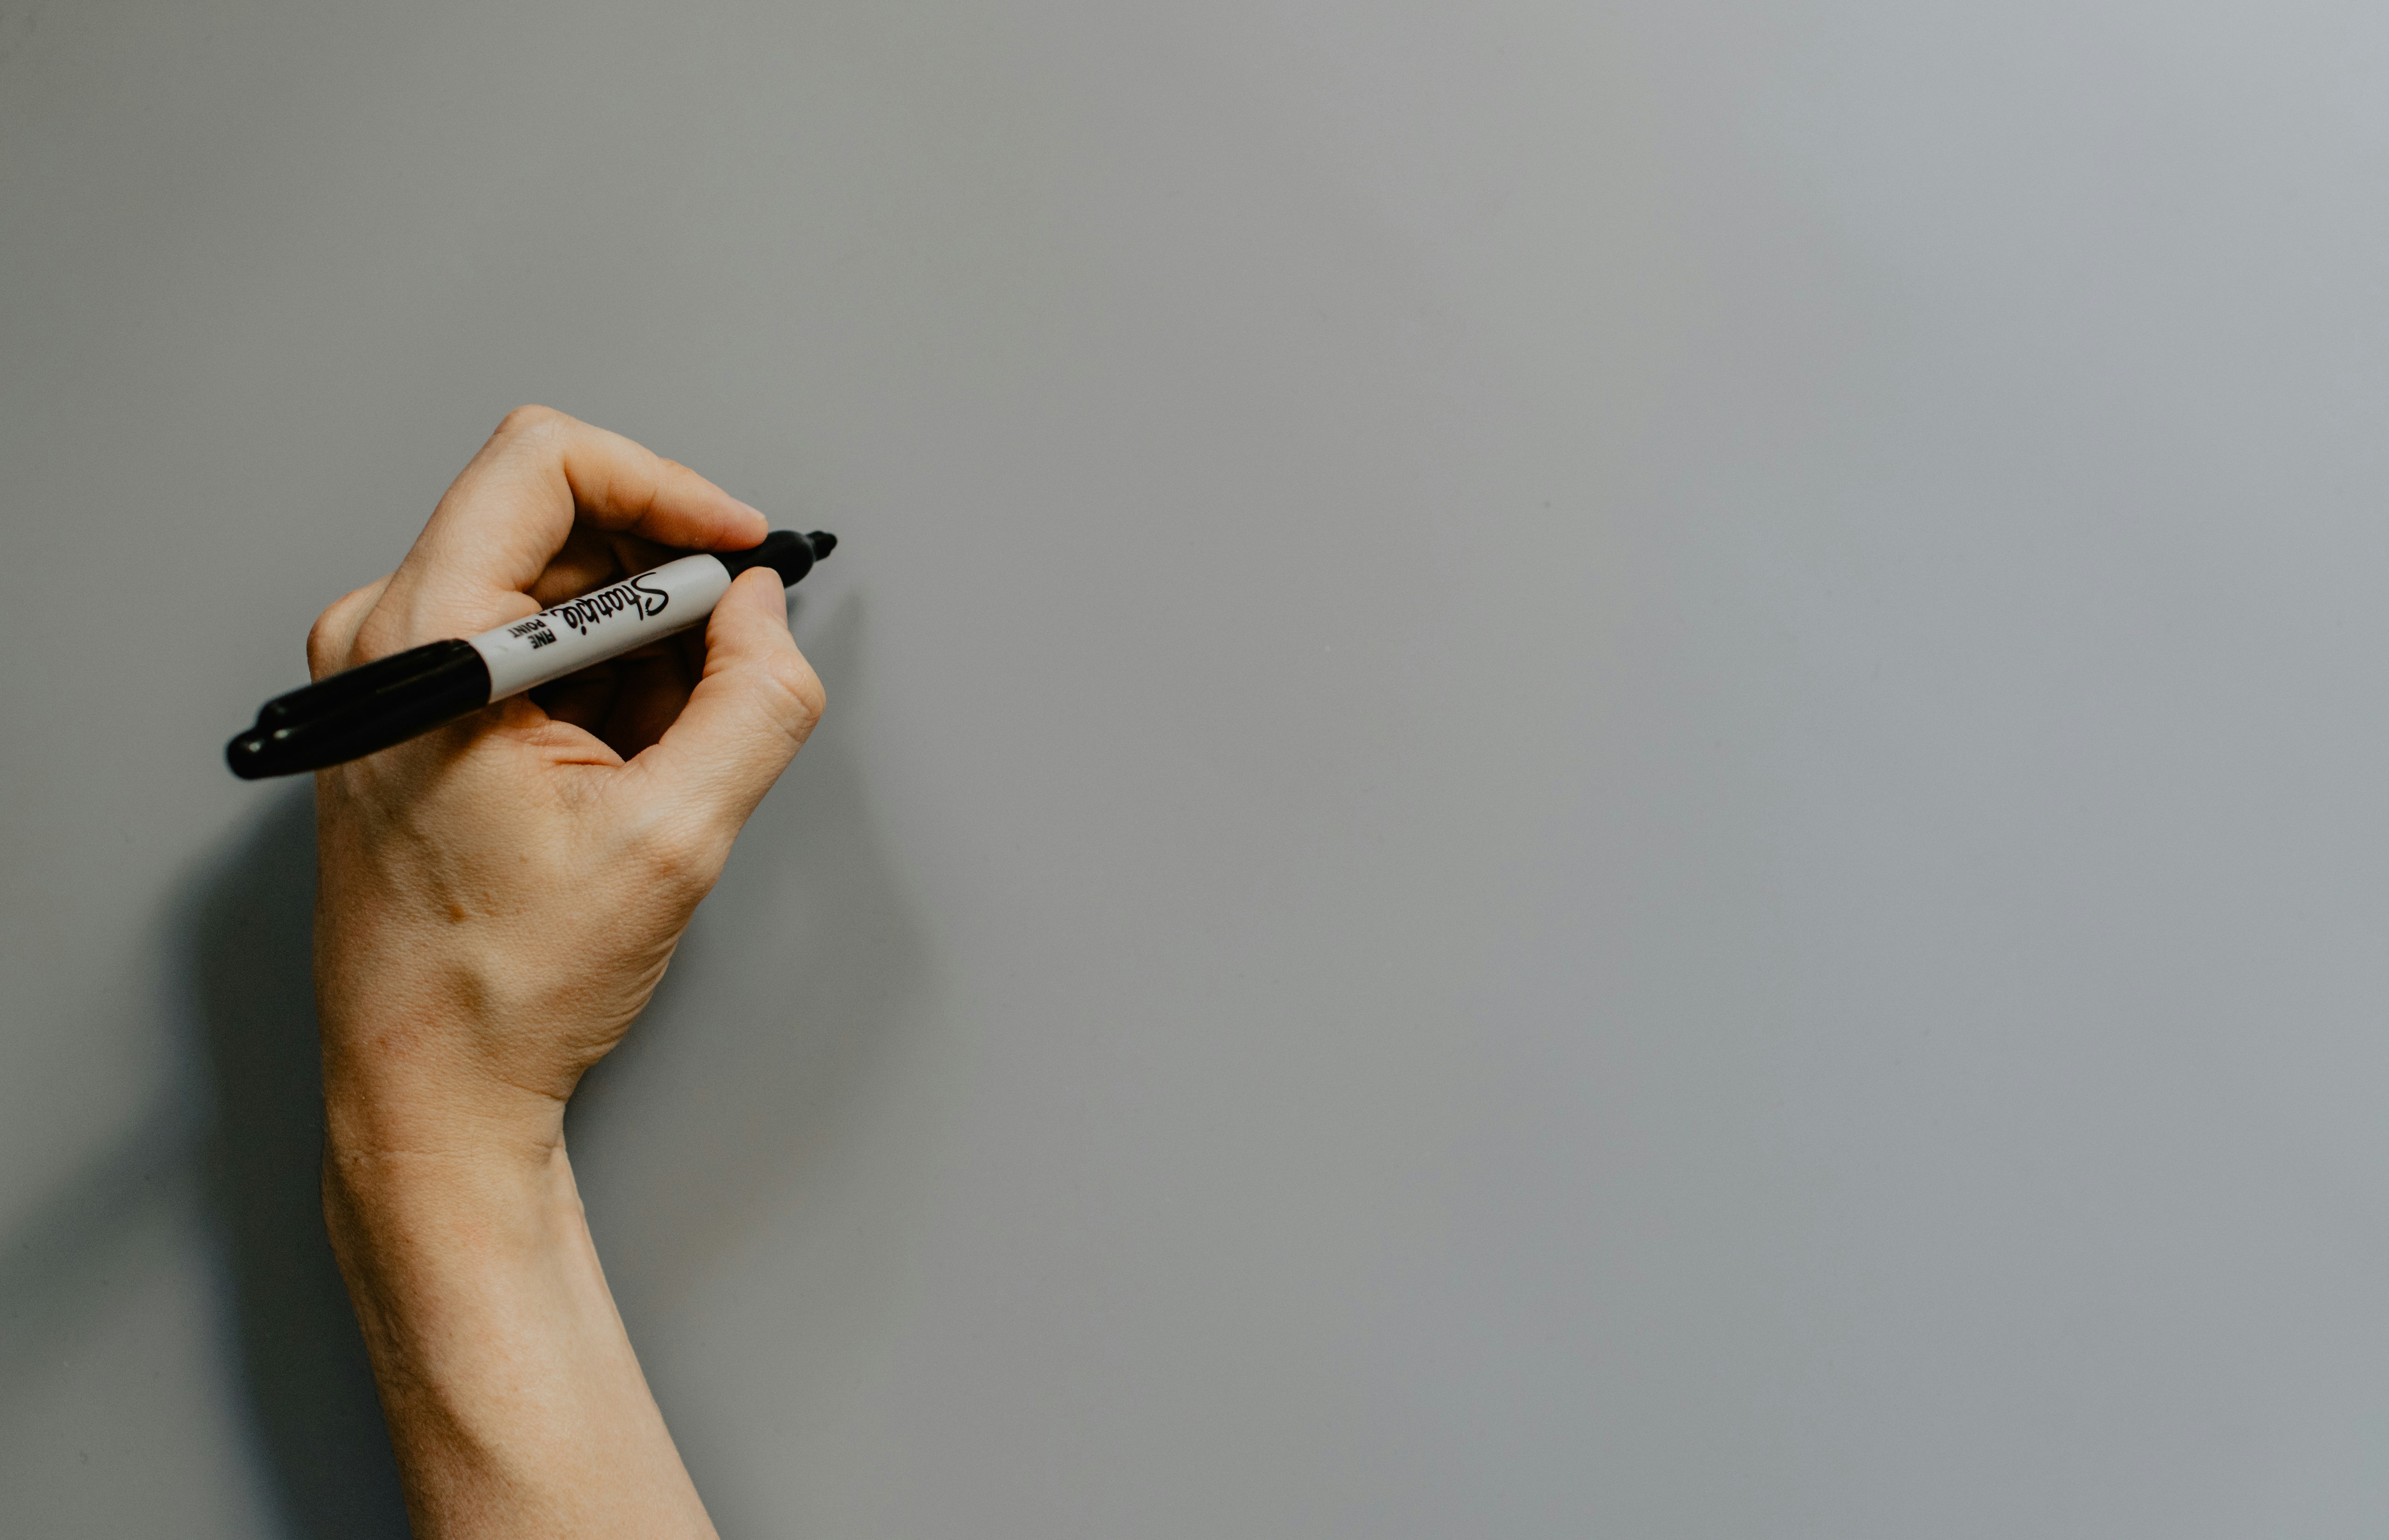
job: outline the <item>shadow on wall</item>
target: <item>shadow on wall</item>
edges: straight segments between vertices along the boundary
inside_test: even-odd
[[[283,1533],[299,1540],[401,1540],[408,1534],[400,1488],[364,1348],[323,1229],[317,1182],[323,1123],[310,964],[314,872],[312,798],[304,787],[281,789],[226,856],[211,864],[169,917],[167,952],[174,971],[162,1007],[183,1030],[190,1070],[117,1147],[95,1160],[0,1242],[0,1385],[103,1325],[117,1277],[147,1264],[160,1213],[195,1203],[213,1235],[232,1311],[229,1330],[268,1484],[279,1501]],[[755,944],[735,919],[770,888],[804,934],[785,968],[760,970],[748,1006],[763,1030],[741,1034],[723,1019],[687,1021],[681,1031],[720,1033],[703,1068],[717,1092],[709,1117],[679,1123],[704,1132],[649,1191],[619,1194],[620,1223],[670,1231],[665,1254],[687,1259],[715,1249],[741,1227],[760,1187],[785,1199],[808,1141],[924,975],[923,932],[870,828],[867,787],[850,749],[833,733],[815,742],[751,829],[754,849],[692,927],[691,951],[630,1042],[671,1033],[688,1000],[688,964],[724,942],[735,956]],[[811,648],[832,684],[853,677],[860,640],[859,597],[848,596]],[[673,1191],[689,1173],[735,1151],[756,1178],[743,1197],[693,1206]],[[631,1265],[640,1293],[671,1295],[677,1280]],[[584,1100],[604,1102],[607,1078],[637,1080],[635,1064],[607,1065]],[[791,1002],[775,992],[801,977],[800,1028],[790,1032]],[[743,1003],[712,997],[708,1014]]]
[[[821,727],[748,825],[720,886],[700,910],[653,1003],[620,1047],[591,1072],[568,1113],[568,1136],[619,1305],[635,1338],[662,1325],[729,1248],[772,1213],[802,1201],[812,1153],[838,1135],[840,1111],[870,1101],[863,1084],[920,1009],[934,973],[927,930],[877,826],[868,776],[858,751],[862,690],[869,688],[863,594],[847,591],[821,614],[798,597],[798,632],[832,698]]]
[[[211,1103],[198,1169],[205,1203],[218,1238],[235,1312],[232,1325],[259,1447],[269,1462],[288,1533],[307,1540],[408,1534],[399,1482],[361,1338],[326,1237],[320,1210],[321,1084],[312,991],[311,929],[315,881],[312,797],[302,789],[281,794],[246,841],[203,888],[182,927],[198,1050]]]
[[[231,1311],[228,1342],[251,1414],[251,1446],[262,1456],[264,1485],[278,1504],[281,1534],[301,1540],[402,1540],[408,1533],[396,1471],[362,1344],[319,1216],[320,1083],[312,996],[310,945],[314,866],[311,797],[301,789],[283,789],[227,854],[212,862],[169,913],[164,951],[171,972],[153,1006],[182,1032],[185,1071],[118,1145],[87,1164],[0,1245],[0,1386],[104,1328],[126,1275],[173,1264],[158,1247],[174,1211],[196,1210],[211,1238]]]

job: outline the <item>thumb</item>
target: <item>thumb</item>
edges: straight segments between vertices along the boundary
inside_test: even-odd
[[[671,727],[634,762],[688,814],[713,823],[724,840],[734,836],[804,742],[823,711],[825,696],[817,675],[795,645],[787,625],[784,590],[772,570],[759,567],[739,575],[708,621],[703,674]]]

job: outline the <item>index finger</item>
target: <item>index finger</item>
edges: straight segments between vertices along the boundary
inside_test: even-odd
[[[544,407],[526,406],[510,413],[442,498],[415,548],[429,566],[472,575],[518,592],[531,583],[562,545],[576,521],[685,549],[745,549],[769,533],[764,516],[695,472],[624,437]]]

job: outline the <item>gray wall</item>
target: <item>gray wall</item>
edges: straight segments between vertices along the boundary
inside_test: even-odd
[[[846,543],[798,605],[831,712],[748,833],[647,1021],[577,1107],[571,1132],[601,1246],[657,1391],[725,1532],[847,1537],[2378,1535],[2389,1522],[2389,12],[2351,4],[1214,0],[1203,5],[306,6],[287,0],[0,4],[0,1532],[31,1535],[396,1534],[389,1455],[313,1213],[305,789],[236,785],[216,756],[262,697],[296,681],[313,613],[388,566],[500,413],[539,400],[620,430]]]

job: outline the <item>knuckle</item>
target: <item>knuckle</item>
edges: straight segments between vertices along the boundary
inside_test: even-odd
[[[504,437],[518,437],[543,430],[562,419],[563,415],[554,409],[533,404],[517,406],[506,414],[500,422],[495,436]]]
[[[351,618],[371,594],[370,586],[351,591],[325,610],[311,625],[306,640],[306,654],[312,674],[320,676],[346,665],[352,640]]]
[[[691,904],[701,898],[714,886],[726,853],[709,828],[696,821],[675,821],[652,828],[640,842],[640,853],[652,881],[662,891]]]
[[[357,627],[346,659],[341,666],[370,661],[402,651],[410,645],[404,622],[379,610],[366,616]]]
[[[311,674],[318,677],[333,670],[335,654],[341,648],[336,633],[334,610],[326,610],[312,625],[306,639],[306,653]]]
[[[790,652],[773,653],[763,664],[764,677],[785,707],[784,714],[798,733],[808,731],[819,719],[825,706],[825,691],[816,673],[801,657]]]

